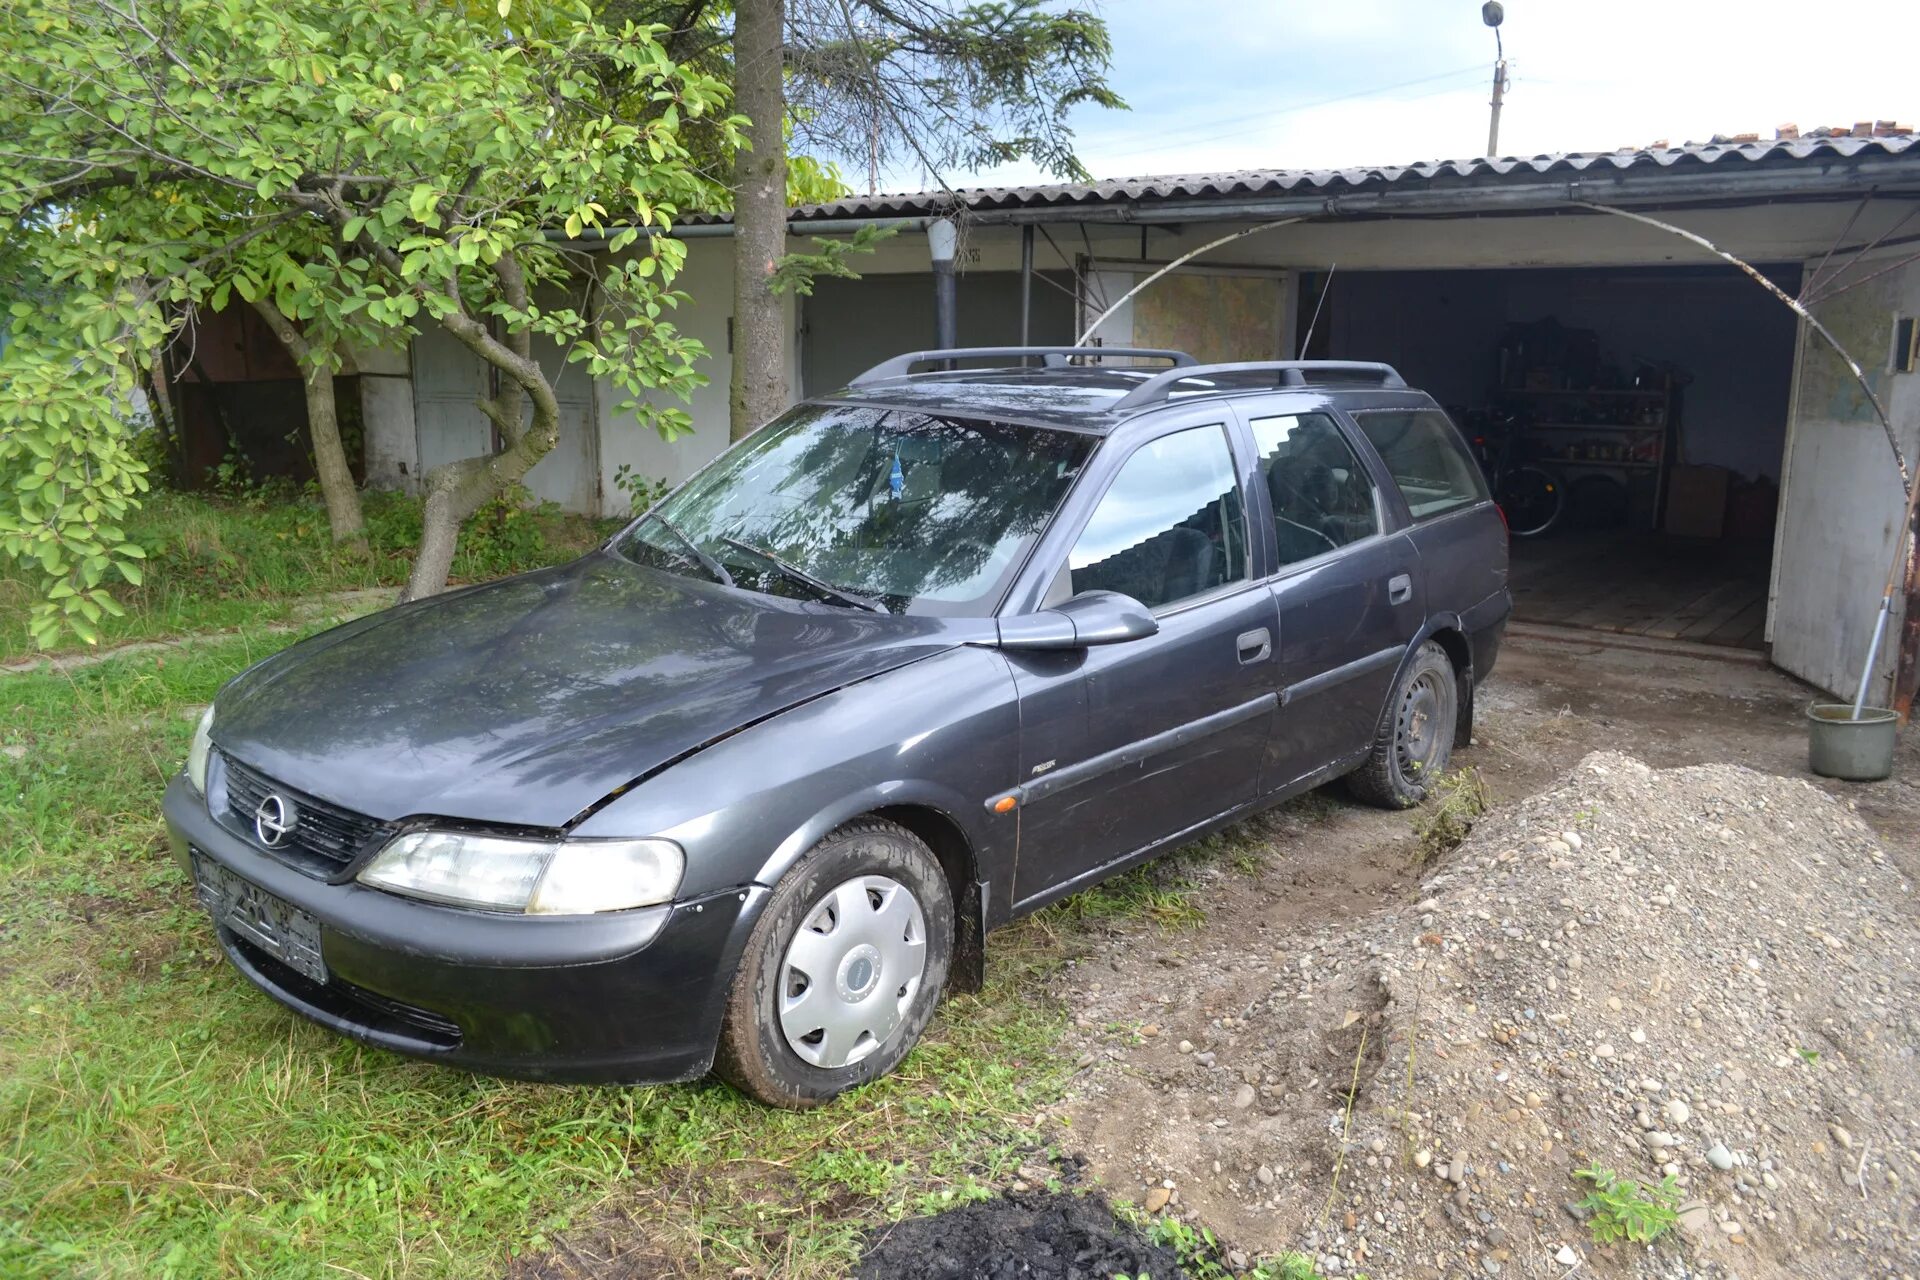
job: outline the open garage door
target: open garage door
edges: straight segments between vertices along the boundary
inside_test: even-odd
[[[1879,418],[1840,358],[1809,331],[1802,338],[1773,589],[1772,654],[1775,664],[1821,688],[1851,697],[1857,688],[1888,563],[1893,557],[1905,495]],[[1920,265],[1901,265],[1909,246],[1864,259],[1857,271],[1864,281],[1814,308],[1823,324],[1861,361],[1892,421],[1907,459],[1920,456],[1920,327]],[[1869,702],[1892,707],[1903,699],[1893,687],[1903,629],[1900,600],[1868,689]]]
[[[1530,472],[1558,506],[1553,522],[1529,538],[1516,485],[1503,490],[1513,530],[1511,579],[1517,623],[1752,649],[1765,645],[1769,573],[1794,362],[1795,318],[1730,267],[1621,266],[1427,271],[1338,271],[1315,333],[1312,355],[1389,362],[1452,411],[1497,476]],[[1790,294],[1799,286],[1798,263],[1766,268]],[[1303,311],[1319,300],[1319,278],[1301,285]]]

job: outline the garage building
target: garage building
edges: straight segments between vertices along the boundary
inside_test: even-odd
[[[1757,650],[1820,688],[1852,692],[1896,538],[1904,492],[1886,432],[1847,366],[1761,285],[1699,243],[1607,210],[1631,210],[1684,229],[1754,265],[1789,296],[1807,290],[1813,312],[1862,364],[1909,460],[1920,454],[1915,315],[1920,315],[1920,149],[1911,133],[1883,125],[1648,149],[1321,171],[1274,170],[1125,181],[858,197],[792,211],[793,249],[876,222],[898,228],[851,280],[821,280],[810,297],[790,298],[789,384],[796,397],[832,390],[881,358],[935,343],[928,224],[949,218],[959,226],[957,332],[962,345],[1072,342],[1181,348],[1205,362],[1306,356],[1387,361],[1440,399],[1501,466],[1537,465],[1552,476],[1565,505],[1548,534],[1515,540],[1514,589],[1521,622]],[[612,408],[622,397],[565,370],[563,444],[530,478],[535,492],[581,511],[624,510],[618,472],[677,482],[726,444],[731,265],[728,221],[704,216],[675,229],[690,242],[681,323],[714,353],[693,406],[695,433],[668,444]],[[476,447],[487,429],[471,402],[485,375],[456,344],[431,333],[391,373],[411,380],[410,398],[380,376],[381,403],[363,405],[373,481],[414,485],[425,467]],[[1874,675],[1872,697],[1909,705],[1920,655],[1920,610],[1910,600]],[[1160,268],[1225,239],[1132,295]]]

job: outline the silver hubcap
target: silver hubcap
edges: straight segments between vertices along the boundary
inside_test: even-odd
[[[860,876],[842,883],[820,899],[803,919],[781,962],[778,1015],[787,1043],[803,1060],[819,1068],[839,1068],[861,1061],[885,1045],[903,1023],[920,988],[925,966],[925,923],[921,907],[909,889],[885,876]]]

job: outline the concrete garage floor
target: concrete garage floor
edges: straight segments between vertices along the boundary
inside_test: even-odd
[[[1518,620],[1666,640],[1677,640],[1758,650],[1763,643],[1770,549],[1768,543],[1679,538],[1656,533],[1614,530],[1557,532],[1538,540],[1514,540],[1511,547],[1511,582]]]

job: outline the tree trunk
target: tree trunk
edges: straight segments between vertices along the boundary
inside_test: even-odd
[[[170,475],[166,479],[172,487],[186,487],[184,445],[178,425],[178,410],[172,395],[171,376],[163,356],[146,368],[147,391],[157,429],[161,431]]]
[[[364,551],[366,538],[360,499],[340,437],[333,381],[332,346],[311,341],[267,299],[261,297],[252,304],[302,369],[309,431],[320,489],[327,509],[332,539],[336,545],[353,544]]]
[[[455,308],[439,321],[447,331],[500,373],[498,394],[476,405],[492,422],[504,444],[498,451],[441,465],[427,474],[421,542],[408,581],[399,598],[402,604],[444,591],[462,524],[483,505],[519,481],[557,444],[560,413],[556,395],[532,353],[531,331],[523,330],[497,338],[484,323],[470,316],[455,295]],[[493,264],[507,304],[522,313],[528,306],[526,279],[517,259],[508,253]],[[533,411],[531,425],[523,421],[523,408],[530,401]]]
[[[499,490],[488,473],[494,457],[475,457],[438,466],[427,474],[421,538],[409,576],[398,602],[405,603],[444,591],[457,547],[459,529],[464,522]]]
[[[735,159],[734,312],[730,398],[730,438],[737,441],[786,409],[784,302],[769,286],[779,259],[785,254],[786,164],[783,30],[786,0],[737,0],[735,7],[735,108],[750,119],[745,133],[750,148],[739,151]]]

